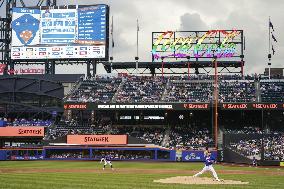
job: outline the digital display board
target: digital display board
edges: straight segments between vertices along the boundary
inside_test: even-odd
[[[156,32],[152,32],[152,60],[156,62],[164,60],[172,62],[176,60],[188,60],[190,57],[190,60],[201,60],[212,59],[213,57],[217,57],[219,61],[228,60],[236,61],[240,59],[243,54],[244,47],[243,40],[243,30],[209,30],[207,31],[176,31]]]
[[[141,103],[133,104],[127,103],[123,104],[117,103],[109,103],[99,104],[90,102],[88,103],[84,103],[69,102],[65,103],[63,108],[66,110],[70,109],[85,110],[140,110],[186,110],[190,109],[201,110],[205,110],[209,109],[210,105],[209,103],[161,103],[145,104]],[[141,119],[139,117],[139,115],[137,119]]]
[[[49,7],[27,8],[12,8],[12,21],[11,25],[12,29],[11,58],[15,60],[40,59],[86,59],[90,58],[97,59],[107,59],[108,41],[108,22],[109,10],[108,5],[101,5],[79,6]]]
[[[78,110],[209,110],[211,106],[212,108],[215,104],[203,103],[161,103],[145,104],[141,103],[133,104],[127,103],[123,104],[117,103],[109,103],[99,104],[90,102],[88,103],[84,103],[69,102],[65,103],[63,108],[66,110],[73,110],[71,109]],[[242,110],[240,109],[247,110],[269,109],[271,110],[275,109],[277,110],[284,109],[284,104],[282,103],[226,103],[219,103],[221,109],[224,110]],[[124,117],[119,119],[126,119],[127,116]],[[138,115],[136,119],[140,119]]]

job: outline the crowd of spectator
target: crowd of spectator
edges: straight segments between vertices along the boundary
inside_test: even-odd
[[[80,82],[77,90],[73,91],[73,93],[69,94],[66,100],[68,102],[74,102],[72,101],[79,102],[109,102],[111,101],[119,86],[122,80],[120,77],[107,76],[101,75],[103,76],[98,76],[90,78],[87,79]]]
[[[5,126],[43,126],[47,127],[51,125],[53,123],[52,120],[33,119],[19,118],[7,118],[3,117],[5,118],[0,118],[0,120],[4,127]]]
[[[280,135],[274,135],[269,137],[264,140],[264,158],[268,160],[277,160],[284,161],[284,134]]]
[[[123,103],[127,102],[131,103],[146,102],[159,102],[161,98],[165,88],[166,80],[161,77],[139,76],[133,76],[125,78],[127,79],[124,83],[121,89],[117,92],[116,102]]]
[[[260,83],[261,97],[261,101],[264,102],[284,102],[284,81],[275,81],[271,82],[267,81],[261,81]]]
[[[226,129],[223,131],[227,134],[262,134],[262,129],[259,127],[247,126],[245,126],[241,129]]]
[[[184,126],[178,126],[171,128],[169,136],[171,138],[166,146],[172,148],[180,148],[190,150],[195,150],[202,149],[207,146],[212,146],[213,144],[212,134],[210,133],[209,129],[205,128],[186,127]]]
[[[93,158],[97,159],[101,159],[103,157],[107,155],[111,157],[112,160],[144,160],[153,159],[154,157],[154,153],[150,151],[138,150],[124,150],[106,151],[98,151],[98,150],[93,152]]]
[[[91,157],[95,159],[99,160],[107,155],[109,156],[111,160],[146,160],[153,159],[154,157],[154,151],[148,151],[140,150],[142,151],[136,150],[120,150],[110,151],[94,150],[92,155]],[[89,152],[88,151],[72,150],[74,151],[62,152],[52,152],[51,154],[47,154],[47,158],[56,159],[72,159],[89,158],[90,156]]]
[[[98,134],[94,132],[94,127],[88,124],[80,124],[75,120],[67,121],[61,120],[53,127],[49,127],[44,138],[44,140],[54,140],[63,137],[67,135],[72,135],[89,134]]]
[[[136,130],[137,134],[136,137],[143,140],[148,141],[146,142],[154,144],[158,145],[161,145],[163,140],[164,136],[165,129],[161,128],[139,128],[139,130]],[[130,135],[135,136],[133,133]]]
[[[230,148],[243,155],[247,157],[258,157],[260,158],[262,152],[262,148],[264,150],[263,155],[264,153],[264,159],[267,160],[278,160],[283,161],[284,159],[284,135],[283,133],[281,134],[275,134],[265,135],[262,140],[262,138],[252,139],[248,139],[240,140],[239,142],[233,143],[230,144]],[[263,143],[262,145],[262,141],[263,139]]]
[[[85,158],[82,152],[67,152],[65,153],[57,153],[57,154],[55,153],[47,155],[47,158],[56,159],[69,159],[67,158],[73,159],[88,158],[88,156],[85,156]]]
[[[261,141],[256,139],[252,139],[250,140],[241,140],[237,143],[233,143],[230,145],[232,149],[233,149],[243,155],[248,157],[251,156],[258,156],[260,152],[260,149]]]
[[[187,76],[172,76],[168,77],[154,76],[134,76],[130,75],[124,76],[119,76],[100,75],[78,82],[78,88],[73,90],[66,98],[66,101],[77,102],[107,102],[130,103],[163,102],[211,102],[214,89],[214,76],[209,75]],[[256,76],[224,75],[220,75],[218,79],[218,93],[220,102],[284,102],[284,81],[280,80],[268,80],[262,79]]]
[[[255,102],[256,100],[256,91],[255,87],[254,82],[253,80],[220,80],[219,85],[219,101],[222,102]]]
[[[110,129],[108,129],[112,131],[112,134],[124,134],[140,139],[146,143],[158,145],[162,146],[161,145],[164,138],[165,133],[165,129],[164,128],[156,127],[134,127],[130,126],[132,127],[113,127]]]
[[[169,102],[209,102],[212,100],[212,96],[213,88],[212,82],[196,82],[190,81],[192,82],[186,81],[170,81],[168,85],[167,86],[167,94],[164,99],[164,101]]]

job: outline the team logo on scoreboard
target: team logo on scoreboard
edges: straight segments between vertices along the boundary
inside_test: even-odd
[[[35,37],[36,35],[36,33],[39,29],[39,20],[29,14],[23,14],[25,15],[21,16],[13,21],[12,22],[12,27],[15,32],[17,37],[19,40],[23,45],[27,45],[31,43]]]

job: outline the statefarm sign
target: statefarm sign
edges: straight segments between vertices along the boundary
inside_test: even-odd
[[[247,109],[255,109],[253,110],[262,109],[272,109],[270,110],[277,109],[284,109],[284,104],[270,103],[225,103],[221,105],[222,109],[230,110]]]
[[[26,74],[43,74],[45,73],[45,69],[39,68],[21,68],[17,69],[8,69],[7,72],[9,75],[16,75],[21,74],[19,75]],[[5,69],[7,65],[5,64],[0,64],[0,74],[3,74]]]
[[[38,127],[34,126],[32,127],[0,127],[0,137],[43,137],[44,135],[44,127]]]
[[[127,135],[67,135],[67,144],[87,145],[126,145],[127,143]]]
[[[210,30],[206,32],[202,31],[175,32],[171,31],[163,32],[153,32],[153,36],[152,53],[153,59],[156,60],[163,58],[185,58],[189,57],[193,58],[210,58],[215,56],[218,58],[226,58],[233,57],[236,53],[236,47],[242,44],[242,30]]]
[[[87,104],[64,104],[64,109],[87,109]]]

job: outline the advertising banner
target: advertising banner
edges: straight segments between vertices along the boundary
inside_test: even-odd
[[[86,145],[126,145],[127,143],[127,135],[67,135],[67,144],[71,144]]]
[[[200,151],[202,150],[198,151],[183,151],[182,154],[182,161],[205,161],[204,151]],[[211,156],[217,160],[216,157],[217,159],[217,151],[212,151],[211,154]]]
[[[65,104],[64,105],[64,109],[68,110],[69,109],[75,109],[80,110],[84,109],[89,110],[188,110],[192,109],[199,110],[208,110],[211,104],[207,103],[163,103],[143,104],[132,104],[128,103],[122,104],[118,103],[112,104],[104,103],[106,104],[86,103],[67,103]]]
[[[215,104],[205,103],[156,103],[148,104],[138,103],[134,104],[126,103],[123,104],[119,103],[109,103],[99,104],[90,102],[86,103],[70,102],[68,102],[64,104],[64,109],[68,110],[69,109],[84,110],[82,109],[89,110],[208,110]],[[262,110],[260,109],[267,110],[279,110],[284,109],[284,104],[270,103],[220,103],[220,108],[223,110]]]
[[[224,110],[236,110],[247,109],[251,110],[264,109],[271,109],[269,110],[278,109],[282,109],[284,108],[284,104],[270,103],[223,103],[221,107]]]
[[[39,127],[35,126],[29,127],[18,127],[14,126],[16,127],[1,127],[0,130],[0,137],[43,137],[44,135],[44,127]]]

